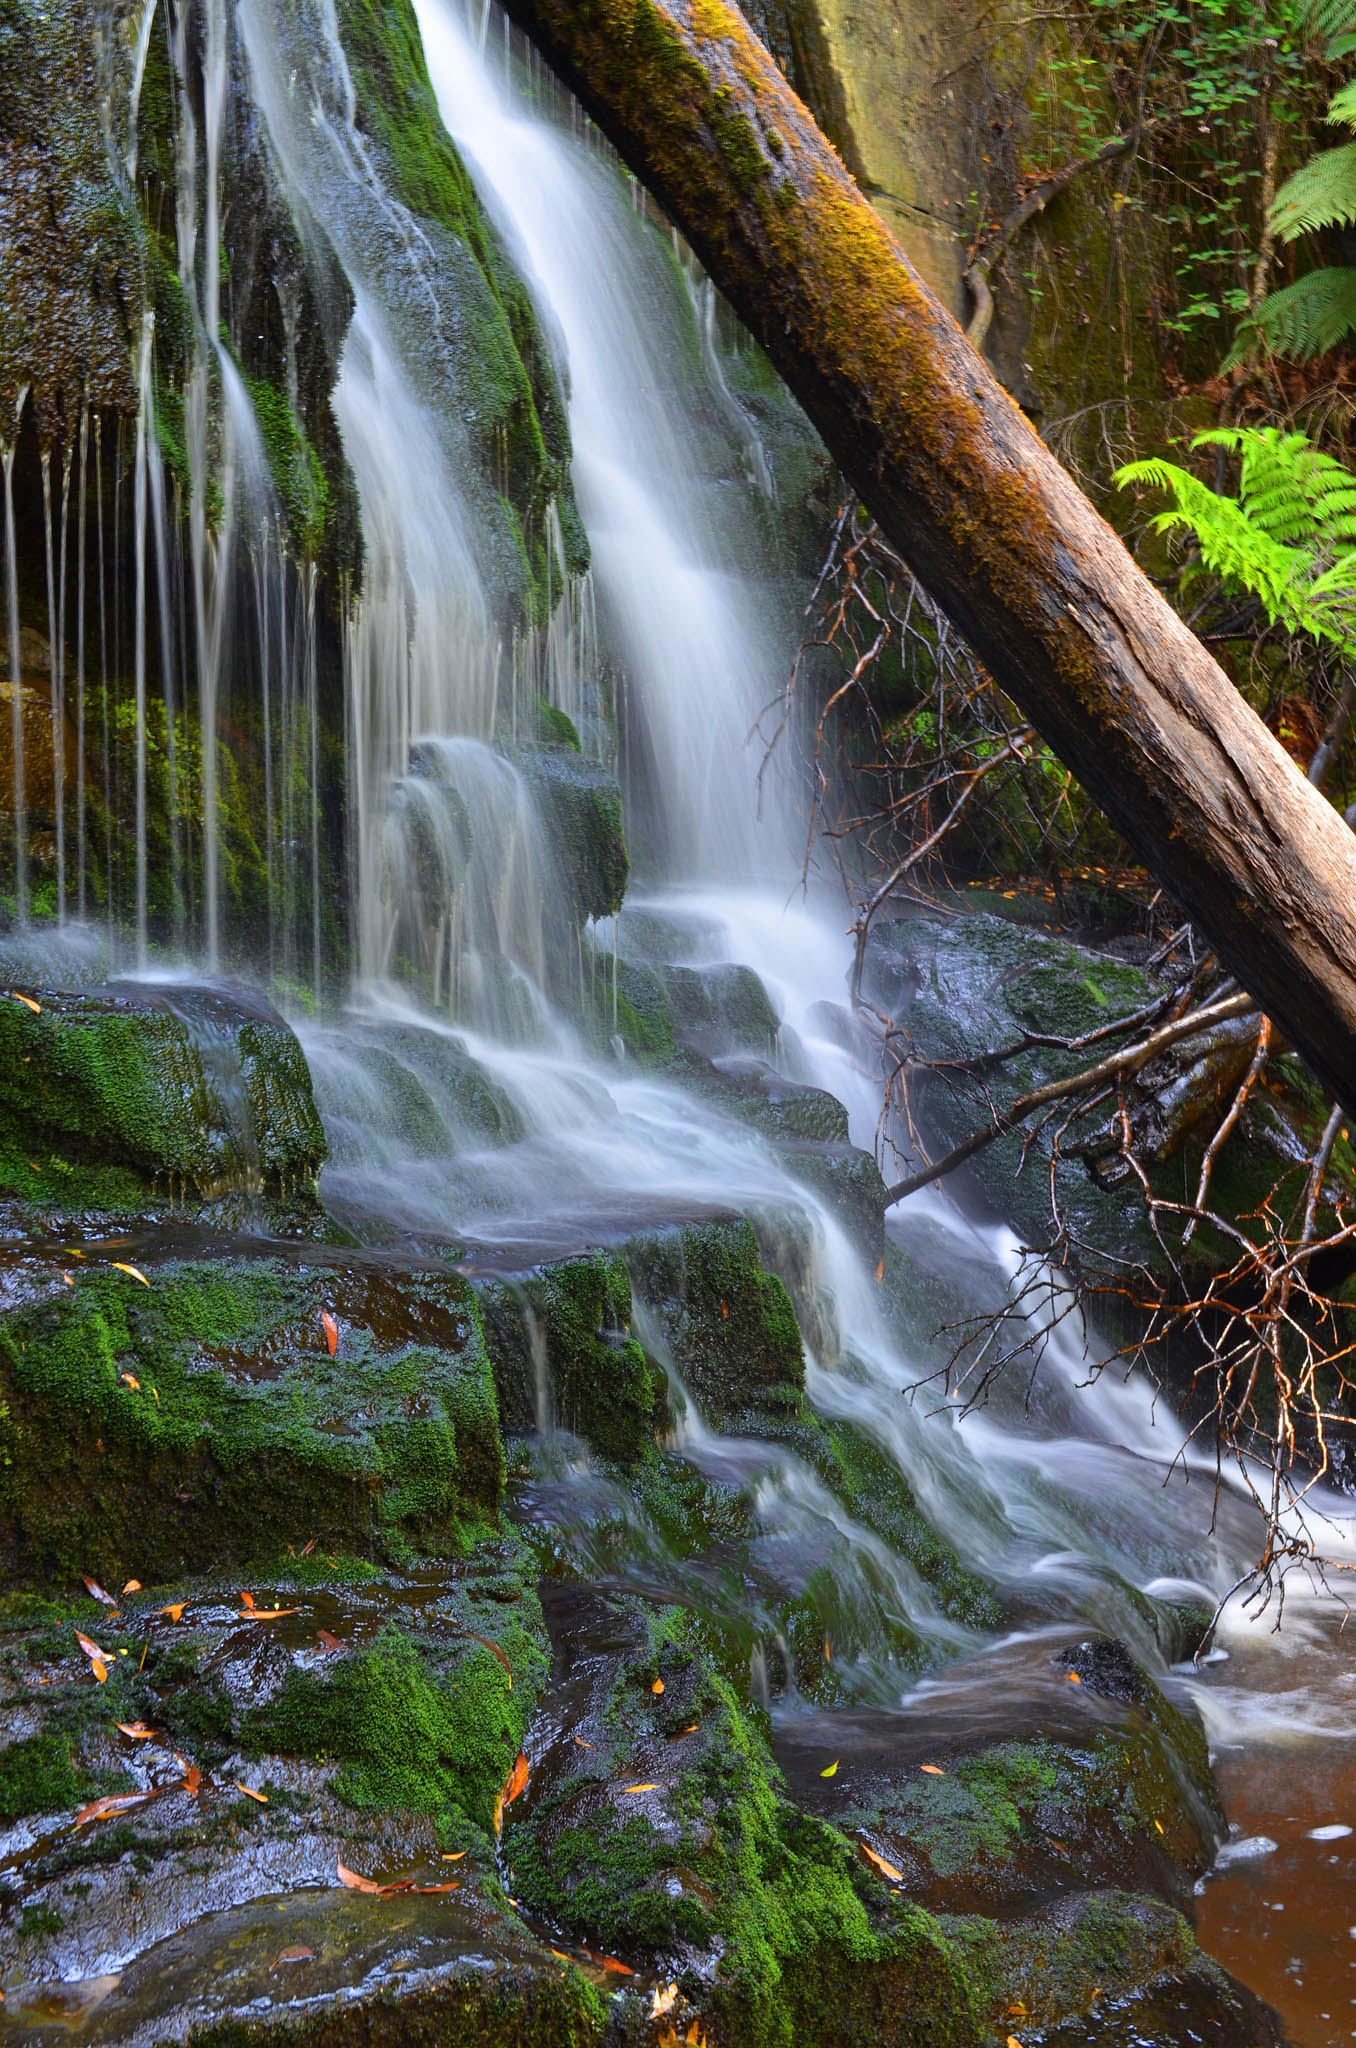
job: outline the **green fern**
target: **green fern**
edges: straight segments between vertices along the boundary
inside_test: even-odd
[[[1302,10],[1305,23],[1312,31],[1326,40],[1326,60],[1332,63],[1348,51],[1338,45],[1356,42],[1351,33],[1356,27],[1356,9],[1350,0],[1311,0]]]
[[[1356,141],[1321,152],[1299,167],[1279,188],[1272,210],[1272,223],[1278,235],[1287,242],[1308,231],[1356,220]]]
[[[1356,657],[1356,477],[1300,434],[1263,429],[1217,429],[1195,436],[1192,447],[1224,447],[1240,456],[1239,497],[1218,495],[1191,472],[1159,458],[1126,465],[1113,476],[1116,486],[1146,485],[1167,495],[1172,504],[1150,522],[1154,531],[1186,530],[1194,537],[1204,566],[1227,586],[1258,597],[1269,619],[1291,633],[1307,633]]]
[[[1222,367],[1225,372],[1250,359],[1260,343],[1273,354],[1304,362],[1333,348],[1356,329],[1356,269],[1334,266],[1313,271],[1268,295],[1250,318],[1242,323]]]

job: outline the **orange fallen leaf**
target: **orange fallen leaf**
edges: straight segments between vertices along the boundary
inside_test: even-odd
[[[659,1696],[663,1694],[665,1690],[664,1681],[660,1678],[656,1678],[650,1689],[653,1695]]]
[[[299,1554],[302,1558],[308,1556],[315,1550],[317,1538],[313,1536],[303,1547]]]
[[[729,1315],[729,1310],[726,1302],[723,1299],[720,1304],[720,1310],[722,1317],[727,1319]]]
[[[527,1785],[529,1777],[529,1766],[525,1755],[520,1751],[506,1782],[502,1796],[505,1807],[512,1804],[521,1794]]]
[[[373,1895],[380,1895],[383,1889],[380,1884],[347,1868],[339,1861],[337,1865],[337,1874],[340,1883],[350,1889]]]
[[[678,1998],[678,1986],[674,1983],[669,1983],[662,1992],[657,1987],[653,1994],[653,2001],[649,2016],[652,2019],[660,2018],[672,2010]]]
[[[903,1873],[880,1855],[869,1845],[863,1842],[858,1844],[859,1850],[864,1859],[883,1877],[894,1883],[902,1883]]]
[[[687,1735],[698,1731],[700,1723],[694,1723],[679,1731],[681,1735]]]
[[[267,1805],[269,1801],[268,1795],[253,1789],[240,1782],[236,1782],[235,1789],[252,1800],[262,1805]]]
[[[338,1326],[333,1316],[326,1310],[322,1310],[320,1319],[324,1330],[328,1352],[331,1357],[336,1356],[338,1341]]]
[[[98,1799],[85,1806],[77,1813],[74,1825],[79,1827],[95,1820],[125,1811],[155,1796],[152,1792],[143,1791],[134,1793],[108,1796]]]
[[[275,1970],[281,1965],[308,1961],[314,1959],[314,1950],[297,1943],[280,1950],[269,1969]]]
[[[73,1276],[69,1272],[61,1271],[60,1277],[67,1286],[73,1288],[75,1284]]]
[[[143,1590],[141,1582],[134,1578],[128,1580],[122,1589],[120,1597],[125,1597],[133,1593]]]
[[[1022,2044],[1018,2037],[1010,2034],[1007,2038],[1006,2048],[1022,2048]]]
[[[246,1591],[241,1591],[239,1595],[242,1606],[248,1610],[252,1611],[255,1606],[255,1601],[253,1595]]]
[[[92,1660],[107,1661],[112,1654],[103,1649],[92,1639],[77,1629],[74,1631],[78,1645],[86,1656]]]
[[[461,1888],[461,1880],[431,1884],[419,1885],[413,1888],[420,1894],[430,1894],[449,1893]]]
[[[573,1960],[567,1953],[551,1948],[550,1953],[556,1958],[567,1963]]]
[[[576,1733],[572,1738],[576,1745],[586,1750],[593,1750],[595,1746]]]
[[[832,1660],[830,1640],[827,1634],[824,1639],[823,1652],[824,1661],[829,1664]]]
[[[180,1621],[188,1603],[175,1603],[164,1606],[158,1611],[167,1616],[171,1621],[176,1623]]]
[[[86,1575],[82,1575],[83,1582],[92,1598],[110,1608],[115,1608],[117,1604],[114,1598],[94,1580]]]
[[[839,1767],[839,1760],[836,1759],[831,1765],[818,1774],[823,1778],[829,1778],[835,1775]]]
[[[930,1764],[923,1764],[919,1767],[921,1772],[931,1775],[948,1775],[944,1768]]]
[[[111,1262],[115,1270],[123,1271],[145,1286],[149,1288],[150,1284],[144,1273],[135,1267],[124,1262]]]
[[[322,1628],[317,1630],[317,1639],[323,1649],[330,1652],[341,1650],[344,1646],[342,1640],[331,1632]]]
[[[1069,1683],[1080,1684],[1082,1683],[1080,1676],[1075,1672],[1070,1671],[1067,1675]]]
[[[125,1371],[119,1375],[121,1381],[134,1391],[140,1391],[140,1382],[131,1374]]]
[[[144,1740],[151,1739],[154,1735],[155,1731],[142,1721],[128,1724],[119,1723],[115,1724],[119,1731],[133,1740]]]
[[[885,1266],[883,1258],[878,1261],[875,1277],[877,1284],[883,1282]]]
[[[455,1862],[463,1859],[468,1852],[464,1850],[457,1852],[442,1852],[440,1855],[440,1860],[450,1861]]]
[[[657,1783],[640,1783],[622,1787],[622,1796],[646,1793],[660,1789]]]
[[[93,1675],[98,1682],[104,1683],[108,1675],[108,1667],[102,1660],[98,1658],[91,1660],[91,1668]]]
[[[632,1976],[636,1974],[635,1970],[611,1957],[604,1956],[597,1958],[601,1966],[605,1971],[628,1976]]]
[[[182,1789],[191,1796],[196,1795],[200,1788],[202,1780],[200,1769],[196,1766],[189,1766],[182,1784]]]
[[[16,991],[7,991],[11,998],[26,1006],[36,1015],[41,1015],[41,1005],[31,998]]]

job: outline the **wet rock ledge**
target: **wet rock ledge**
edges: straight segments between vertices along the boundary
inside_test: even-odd
[[[1006,2042],[1276,2048],[1276,2022],[1196,1949],[1189,1903],[1223,1831],[1200,1729],[1115,1643],[1044,1629],[995,1651],[1004,1606],[925,1522],[906,1479],[861,1431],[821,1421],[806,1404],[793,1270],[773,1272],[750,1219],[698,1218],[519,1274],[470,1275],[457,1258],[356,1250],[335,1241],[314,1193],[322,1148],[302,1056],[284,1023],[238,999],[37,991],[2,1002],[0,1341],[0,2037],[8,2048],[84,2043],[464,2044],[464,2048],[614,2048],[701,2033],[714,2048],[989,2048]],[[768,1556],[758,1528],[755,1469],[704,1478],[671,1446],[686,1387],[756,1455],[793,1458],[934,1601],[957,1657],[934,1704],[864,1707],[825,1650],[853,1647],[821,1559]],[[937,1650],[902,1630],[888,1648],[901,1680],[936,1667]],[[259,1230],[288,1202],[292,1235],[245,1234],[238,1198]],[[783,1651],[755,1685],[759,1631]]]

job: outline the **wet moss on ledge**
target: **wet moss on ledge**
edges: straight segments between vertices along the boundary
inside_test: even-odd
[[[156,1267],[146,1288],[129,1274],[81,1266],[71,1287],[0,1320],[0,1383],[6,1463],[0,1466],[0,1556],[18,1581],[95,1571],[114,1579],[129,1556],[160,1575],[253,1559],[310,1542],[371,1557],[407,1559],[424,1550],[461,1553],[498,1519],[505,1475],[493,1383],[471,1290],[451,1276],[400,1282],[411,1324],[360,1285],[258,1259]],[[337,1310],[344,1341],[331,1356],[321,1315]]]

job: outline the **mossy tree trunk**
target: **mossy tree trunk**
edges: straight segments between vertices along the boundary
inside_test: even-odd
[[[919,278],[742,16],[722,0],[506,0],[508,11],[572,87],[675,221],[799,398],[863,502],[1007,691],[1157,875],[1210,935],[1219,953],[1351,1112],[1356,1115],[1356,837],[1312,787],[1122,547]]]

